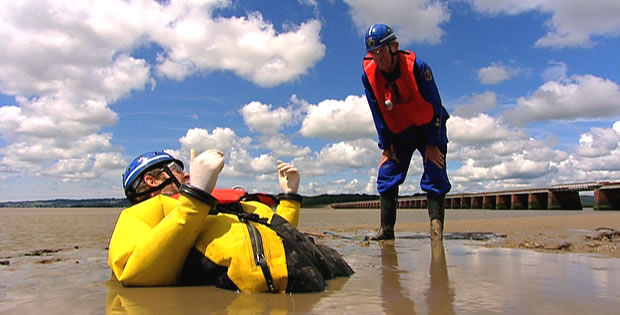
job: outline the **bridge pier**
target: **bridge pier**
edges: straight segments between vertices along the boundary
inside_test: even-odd
[[[460,198],[450,198],[450,208],[455,209],[459,209],[460,207]]]
[[[528,194],[513,194],[511,197],[511,209],[514,210],[521,210],[528,209]]]
[[[462,209],[471,209],[472,199],[472,198],[468,196],[466,197],[462,197],[460,207]]]
[[[594,201],[593,210],[620,210],[620,187],[615,186],[609,187],[603,186],[594,190]]]
[[[549,191],[548,196],[548,210],[583,210],[579,196],[579,191]]]
[[[497,199],[495,195],[485,195],[483,196],[482,209],[488,209],[495,210],[496,208],[496,203]]]
[[[499,195],[499,193],[496,197],[497,201],[496,202],[496,209],[499,210],[503,210],[510,209],[511,207],[511,195]]]
[[[416,199],[414,202],[414,208],[421,208],[422,200]]]
[[[528,209],[531,210],[536,210],[547,209],[548,195],[548,193],[544,192],[546,193],[532,193],[528,195]]]
[[[476,196],[472,197],[471,209],[483,209],[483,197],[481,196]]]

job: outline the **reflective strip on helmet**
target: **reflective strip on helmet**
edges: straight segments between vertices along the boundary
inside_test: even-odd
[[[395,38],[397,36],[393,33],[391,34],[389,35],[391,36],[388,36],[380,40],[379,43],[382,45],[384,42],[389,41]]]
[[[370,28],[369,26],[368,33],[367,35],[370,36],[372,35],[372,31],[373,31],[376,24],[373,24]]]

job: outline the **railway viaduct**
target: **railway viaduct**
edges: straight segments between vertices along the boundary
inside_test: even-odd
[[[593,210],[620,210],[620,182],[587,182],[583,183],[559,184],[544,188],[539,188],[486,192],[446,194],[446,209],[478,209],[501,210],[583,210],[579,195],[580,191],[594,191],[594,197]],[[361,201],[331,204],[330,207],[336,209],[355,208],[359,209],[370,208],[380,208],[380,200],[372,200],[368,201]],[[426,208],[426,195],[421,195],[410,197],[401,197],[398,201],[398,208]]]

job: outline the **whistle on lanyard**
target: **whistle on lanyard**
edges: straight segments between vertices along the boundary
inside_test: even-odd
[[[386,92],[388,93],[385,93],[385,101],[384,103],[386,110],[391,111],[393,109],[392,96],[390,92]]]

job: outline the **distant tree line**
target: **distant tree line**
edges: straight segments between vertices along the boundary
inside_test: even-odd
[[[58,199],[48,200],[22,201],[0,202],[0,207],[5,208],[109,208],[123,208],[131,206],[129,202],[126,198],[101,198],[97,199]],[[303,207],[326,207],[332,203],[357,201],[376,200],[380,197],[377,195],[355,194],[349,194],[329,195],[326,194],[317,196],[304,196]]]
[[[101,198],[97,199],[60,199],[46,200],[28,201],[0,202],[0,208],[125,208],[130,206],[129,200],[123,198]],[[326,207],[333,203],[375,200],[379,199],[379,195],[357,194],[340,194],[336,195],[324,194],[316,196],[304,196],[303,207],[308,208],[315,208]],[[592,207],[594,202],[593,196],[584,195],[580,196],[582,207]],[[413,194],[416,196],[421,194]],[[407,196],[399,196],[402,198]]]
[[[131,204],[126,198],[99,198],[97,199],[59,199],[47,200],[4,202],[0,202],[0,207],[8,208],[105,208],[109,207],[114,208],[122,208],[127,207]]]
[[[303,203],[303,207],[311,208],[326,207],[330,204],[334,203],[349,202],[359,201],[376,200],[380,199],[378,195],[358,194],[340,194],[336,195],[324,194],[323,195],[304,197]]]

